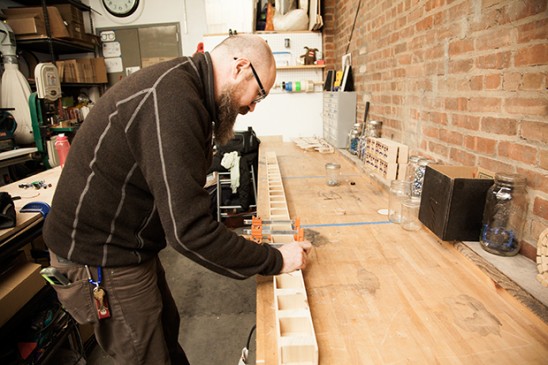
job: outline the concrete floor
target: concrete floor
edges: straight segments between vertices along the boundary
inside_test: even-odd
[[[255,277],[242,281],[227,278],[209,271],[205,269],[168,247],[159,254],[166,272],[171,291],[178,306],[181,319],[181,324],[179,340],[185,351],[192,365],[238,365],[242,349],[246,344],[251,328],[255,325],[256,303],[256,281]],[[87,360],[87,365],[114,365],[113,361],[97,345]],[[255,332],[251,339],[249,364],[255,364]]]

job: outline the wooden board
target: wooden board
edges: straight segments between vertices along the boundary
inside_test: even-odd
[[[273,277],[273,294],[278,365],[302,364],[318,365],[318,348],[306,292],[302,271],[298,270],[291,273],[280,274]],[[268,194],[268,217],[271,221],[286,222],[290,221],[290,217],[276,153],[270,152],[265,155],[266,182]],[[271,244],[287,243],[293,241],[293,234],[272,234],[271,239]],[[277,223],[270,226],[272,231],[292,231],[292,223]]]
[[[482,364],[486,363],[509,364],[545,364],[548,356],[548,325],[500,287],[450,243],[440,241],[424,228],[415,232],[407,232],[378,213],[379,209],[387,208],[388,194],[384,187],[338,154],[328,155],[305,153],[293,144],[262,137],[259,173],[259,216],[264,208],[264,152],[276,151],[290,215],[300,217],[307,238],[315,245],[303,274],[319,351],[319,364],[390,364],[397,363],[420,364]],[[259,278],[257,282],[257,364],[277,364],[275,318],[271,279]],[[342,183],[337,187],[326,186],[324,165],[329,161],[341,164]]]

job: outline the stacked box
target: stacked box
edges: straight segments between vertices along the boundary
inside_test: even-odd
[[[46,31],[44,21],[41,17],[36,14],[23,14],[21,15],[12,15],[7,19],[7,23],[11,28],[16,36],[26,36],[39,35],[46,34]]]
[[[14,21],[17,22],[21,20],[21,18],[27,18],[27,24],[23,32],[16,24],[14,31],[17,39],[31,39],[35,38],[46,37],[47,35],[43,10],[41,7],[16,7],[2,10],[6,16],[8,25],[11,25]],[[58,9],[52,6],[48,6],[47,9],[50,28],[51,36],[57,38],[70,38],[71,36],[67,27],[64,22],[62,17]],[[30,22],[36,24],[36,33],[29,33],[28,31],[31,26]]]
[[[405,174],[405,170],[408,160],[408,155],[409,151],[407,146],[397,142],[384,138],[380,138],[368,137],[366,141],[365,156],[364,161],[365,165],[375,170],[385,179],[390,180],[403,179]]]
[[[55,61],[58,68],[59,76],[61,82],[70,83],[106,83],[108,82],[105,62],[103,58],[100,57],[96,58],[86,58],[63,60]]]
[[[85,32],[83,12],[75,6],[68,4],[61,4],[47,7],[48,17],[50,29],[50,36],[56,38],[64,38],[88,42],[89,40]],[[44,15],[42,7],[12,7],[3,10],[7,19],[7,23],[11,26],[15,34],[17,39],[27,39],[42,38],[47,36]]]
[[[55,4],[54,7],[58,9],[66,25],[70,35],[70,38],[81,40],[85,39],[84,23],[83,12],[75,6],[70,4]]]
[[[4,324],[19,310],[46,284],[45,280],[41,277],[40,273],[41,265],[29,262],[25,262],[16,265],[11,269],[2,275],[0,282],[0,306],[2,309],[0,312],[0,327]]]

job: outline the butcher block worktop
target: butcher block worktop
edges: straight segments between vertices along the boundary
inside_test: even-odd
[[[284,142],[278,137],[261,138],[258,181],[258,216],[269,219],[266,205],[264,157],[267,152],[276,152],[291,218],[299,217],[307,238],[314,246],[303,274],[318,347],[320,364],[487,364],[546,364],[548,357],[548,325],[546,321],[546,307],[541,304],[534,311],[491,279],[459,244],[441,241],[425,228],[412,232],[403,230],[399,225],[391,223],[378,211],[388,207],[388,193],[385,186],[339,153],[325,154],[304,151],[291,142]],[[272,277],[259,277],[257,283],[257,347],[256,364],[278,364],[276,325],[274,311]],[[328,161],[341,164],[341,183],[337,186],[327,186],[324,166]]]

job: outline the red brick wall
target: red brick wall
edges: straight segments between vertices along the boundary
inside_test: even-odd
[[[517,172],[527,177],[529,206],[524,238],[525,243],[523,253],[532,259],[536,254],[536,243],[540,234],[548,225],[548,13],[547,0],[362,0],[351,40],[350,36],[359,0],[323,0],[324,58],[328,69],[341,68],[341,56],[351,52],[355,87],[358,95],[357,121],[363,120],[365,102],[370,101],[369,120],[383,120],[383,136],[407,144],[414,152],[447,164],[478,165],[489,170]]]

